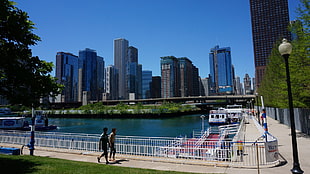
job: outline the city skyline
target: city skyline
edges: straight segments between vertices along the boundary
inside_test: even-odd
[[[131,41],[131,45],[133,45],[139,49],[139,61],[143,66],[145,70],[151,70],[154,76],[160,75],[160,57],[166,56],[187,57],[200,69],[200,75],[202,78],[207,77],[210,72],[209,67],[208,56],[209,50],[216,45],[220,45],[224,47],[231,47],[232,51],[232,62],[235,67],[237,76],[243,76],[247,73],[254,78],[254,57],[253,52],[249,0],[229,1],[221,1],[211,2],[199,0],[194,2],[189,0],[155,1],[144,1],[138,0],[130,1],[94,1],[88,4],[78,0],[74,1],[69,0],[63,1],[38,1],[40,0],[26,1],[16,0],[18,7],[27,12],[30,18],[35,24],[36,29],[33,32],[41,37],[42,41],[32,48],[33,54],[40,57],[40,59],[55,63],[55,54],[58,52],[69,52],[76,55],[78,50],[89,48],[97,50],[97,54],[103,57],[107,65],[113,65],[113,40],[117,38],[125,38]],[[298,1],[289,0],[289,4],[290,20],[295,19],[296,15],[294,12],[297,6]]]

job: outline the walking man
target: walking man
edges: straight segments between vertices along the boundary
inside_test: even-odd
[[[116,128],[112,128],[112,131],[109,136],[110,153],[110,155],[109,160],[111,161],[115,161],[115,152],[116,154],[115,142]]]
[[[100,162],[101,157],[105,156],[106,162],[106,164],[109,164],[108,159],[108,150],[109,138],[107,133],[108,129],[109,128],[104,127],[106,128],[103,128],[103,132],[100,137],[99,144],[99,150],[102,151],[103,149],[103,153],[98,157],[97,158],[99,164]]]

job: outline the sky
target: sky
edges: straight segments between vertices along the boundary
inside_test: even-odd
[[[189,58],[196,67],[199,68],[199,75],[203,78],[207,77],[210,72],[209,63],[209,57],[210,49],[218,45],[221,47],[231,47],[232,64],[235,66],[235,75],[243,78],[247,72],[253,78],[255,73],[250,11],[249,0],[135,0],[91,0],[87,1],[83,0],[12,0],[17,2],[17,7],[28,13],[30,20],[35,23],[36,29],[32,32],[41,37],[41,41],[36,45],[31,47],[34,56],[39,56],[40,59],[52,62],[56,65],[56,52],[68,52],[78,56],[79,51],[88,48],[96,50],[98,56],[104,57],[106,66],[114,64],[113,45],[114,40],[118,38],[124,38],[128,40],[130,46],[135,46],[138,50],[138,58],[143,70],[151,70],[154,76],[160,76],[160,57],[166,56],[185,57]],[[294,20],[297,16],[295,12],[300,0],[289,0],[289,5],[290,19]]]

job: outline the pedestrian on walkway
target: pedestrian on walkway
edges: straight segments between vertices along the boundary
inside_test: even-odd
[[[109,136],[110,153],[109,160],[111,161],[115,161],[115,155],[116,151],[115,144],[116,128],[112,128],[112,131]]]
[[[109,164],[108,157],[108,150],[109,138],[107,133],[108,129],[109,128],[104,127],[106,128],[103,128],[103,132],[100,137],[99,144],[99,151],[102,151],[103,149],[103,153],[98,157],[97,158],[99,164],[100,162],[101,157],[105,156],[106,162],[106,164]]]

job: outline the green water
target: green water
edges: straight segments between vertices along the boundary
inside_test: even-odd
[[[191,137],[193,130],[201,130],[202,126],[202,119],[200,118],[200,114],[196,115],[190,115],[170,118],[160,119],[80,119],[58,118],[50,118],[48,123],[53,124],[58,126],[57,132],[81,133],[92,134],[97,134],[102,132],[103,127],[108,127],[110,133],[112,128],[117,128],[117,134],[121,135],[132,136],[139,136],[162,137],[171,137],[184,136]],[[209,126],[207,116],[204,120],[204,125],[205,129]]]

